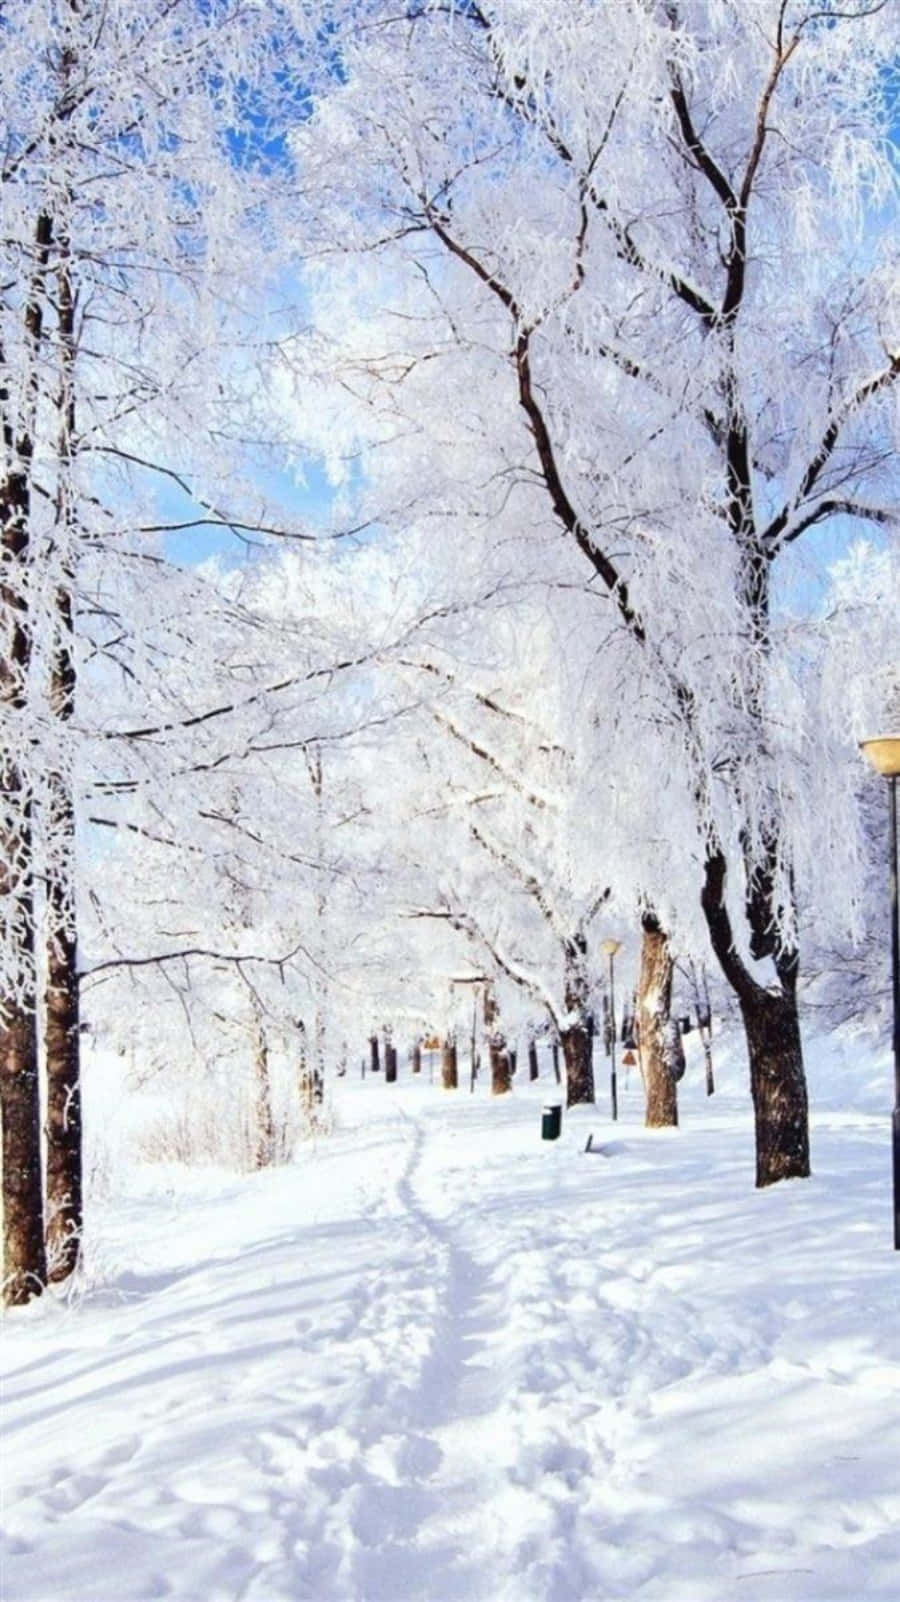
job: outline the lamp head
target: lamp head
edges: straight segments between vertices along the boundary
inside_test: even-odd
[[[603,940],[600,944],[600,948],[604,955],[612,958],[620,949],[623,942],[611,937]]]
[[[873,768],[884,777],[894,777],[900,775],[900,733],[876,736],[860,742],[860,749]]]

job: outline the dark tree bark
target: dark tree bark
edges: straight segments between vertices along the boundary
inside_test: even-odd
[[[395,1083],[397,1079],[397,1052],[392,1040],[386,1039],[384,1047],[384,1067],[386,1083]]]
[[[441,1074],[442,1087],[446,1090],[454,1090],[458,1088],[458,1065],[456,1040],[449,1036],[442,1042]]]
[[[678,1123],[676,1082],[668,1063],[667,1036],[670,1020],[673,965],[667,936],[655,916],[648,912],[642,917],[642,944],[637,1006],[638,1010],[641,1069],[646,1098],[645,1123],[647,1127],[673,1127]]]
[[[370,1071],[374,1073],[380,1071],[380,1051],[378,1038],[376,1034],[369,1037],[370,1053]]]
[[[76,966],[76,941],[70,904],[72,880],[69,874],[53,873],[48,884],[48,911],[52,925],[48,940],[45,997],[45,1053],[47,1096],[46,1135],[46,1225],[50,1279],[57,1282],[68,1276],[78,1264],[83,1228],[83,1172],[79,1000]],[[57,826],[68,828],[67,842],[75,832],[68,790],[54,797]]]
[[[0,1036],[2,1055],[2,1132],[4,1243],[4,1300],[7,1305],[22,1305],[41,1292],[47,1282],[40,1151],[39,1073],[34,1018],[19,1006]]]
[[[421,1072],[421,1046],[417,1041],[412,1050],[412,1074],[418,1074]]]
[[[2,1172],[4,1245],[4,1301],[9,1305],[22,1305],[40,1292],[47,1282],[41,1154],[40,1093],[36,1010],[31,810],[26,788],[15,762],[7,759],[0,769],[0,788],[4,793],[6,817],[0,832],[0,900],[6,904],[18,977],[3,995],[0,1034],[0,1115],[2,1119]],[[14,634],[21,637],[14,647],[12,674],[0,664],[0,701],[16,707],[18,691],[6,694],[21,658],[23,630],[14,623]],[[8,596],[0,585],[0,606],[8,606]]]
[[[754,981],[735,949],[730,921],[724,899],[726,869],[723,855],[714,853],[707,861],[702,903],[716,957],[737,995],[746,1034],[756,1133],[756,1186],[763,1187],[784,1179],[808,1177],[810,1168],[807,1089],[803,1065],[796,995],[797,957],[794,951],[781,949],[772,950],[778,988],[767,989]]]
[[[83,1177],[81,1079],[75,883],[75,816],[70,775],[64,762],[49,774],[49,850],[47,866],[47,931],[45,999],[45,1068],[47,1091],[46,1153],[46,1232],[49,1275],[54,1282],[65,1278],[78,1266],[83,1228]],[[59,398],[59,489],[57,494],[56,521],[63,553],[63,577],[55,598],[55,640],[50,689],[51,711],[63,727],[71,722],[75,708],[76,678],[74,649],[73,580],[76,532],[70,477],[75,448],[74,362],[75,358],[75,311],[67,239],[59,241],[57,312],[62,380]]]
[[[747,1040],[756,1134],[756,1185],[761,1188],[784,1179],[808,1177],[810,1170],[808,1102],[796,1001],[790,993],[772,993],[756,985],[739,999]]]
[[[701,1038],[704,1055],[705,1071],[705,1083],[707,1096],[712,1096],[715,1092],[715,1082],[711,1046],[708,1034],[705,1030],[701,1030]]]
[[[592,1038],[586,1026],[580,1025],[561,1032],[561,1042],[566,1072],[566,1099],[568,1107],[585,1103],[593,1103],[595,1099],[592,1057]]]
[[[567,1106],[595,1102],[592,1051],[593,1036],[588,1014],[587,945],[586,937],[580,931],[565,944],[564,1000],[569,1026],[559,1031],[566,1071],[566,1090]]]
[[[539,1076],[538,1055],[536,1042],[533,1037],[529,1039],[528,1048],[529,1079],[532,1083],[537,1080]]]

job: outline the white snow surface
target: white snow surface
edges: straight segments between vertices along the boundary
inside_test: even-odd
[[[900,1594],[900,1262],[890,1240],[889,1063],[861,1041],[823,1042],[809,1050],[815,1177],[759,1192],[753,1188],[752,1119],[740,1064],[716,1054],[722,1089],[706,1101],[696,1035],[690,1038],[679,1131],[645,1132],[637,1086],[622,1087],[620,1124],[611,1126],[601,1058],[598,1107],[566,1114],[559,1142],[541,1140],[541,1104],[556,1088],[545,1079],[499,1100],[411,1080],[344,1082],[337,1094],[338,1131],[300,1150],[295,1165],[248,1176],[145,1166],[90,1220],[91,1242],[80,1297],[50,1295],[8,1316],[3,1338],[5,1464],[3,1602],[295,1602],[585,1602],[636,1598],[666,1602],[896,1602]]]

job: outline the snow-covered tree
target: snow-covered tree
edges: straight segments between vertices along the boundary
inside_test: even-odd
[[[583,815],[584,788],[573,751],[560,744],[560,725],[566,720],[574,737],[578,731],[562,710],[574,697],[560,654],[560,638],[547,609],[522,605],[495,618],[491,630],[491,663],[467,664],[445,652],[407,656],[398,664],[420,696],[426,721],[420,745],[417,831],[424,839],[419,854],[429,865],[419,884],[420,898],[431,885],[433,901],[419,905],[420,915],[445,922],[466,936],[478,960],[518,988],[539,1013],[545,1011],[561,1042],[566,1063],[568,1104],[594,1100],[591,1010],[596,973],[589,946],[599,915],[610,899],[609,868],[614,856],[601,821],[592,828]]]
[[[478,529],[509,567],[565,584],[580,560],[598,595],[596,640],[616,633],[639,735],[649,815],[661,822],[653,788],[673,781],[678,803],[666,809],[670,859],[690,862],[714,951],[743,1013],[756,1118],[758,1184],[809,1172],[807,1098],[797,1009],[798,905],[809,899],[817,868],[806,825],[823,794],[809,752],[815,726],[790,680],[802,653],[772,581],[826,529],[855,523],[886,530],[897,524],[895,390],[900,373],[896,240],[896,148],[890,141],[896,42],[889,6],[772,0],[597,4],[576,0],[560,14],[524,0],[396,5],[369,2],[334,19],[340,64],[298,140],[325,272],[310,288],[345,411],[328,413],[331,452],[377,443],[367,490],[372,504],[453,532],[461,545]],[[647,857],[651,903],[668,888]]]
[[[81,1206],[74,777],[79,739],[78,674],[89,653],[84,623],[106,615],[104,649],[114,658],[130,628],[110,598],[115,567],[153,570],[152,530],[171,521],[257,528],[265,519],[258,500],[232,493],[238,440],[254,435],[246,311],[275,258],[267,208],[266,140],[282,108],[270,23],[254,4],[157,0],[139,9],[118,0],[11,0],[0,17],[3,218],[0,359],[3,455],[0,483],[3,565],[3,856],[2,1070],[6,1296],[24,1300],[46,1280],[37,1084],[39,989],[45,983],[47,1077],[47,1234],[53,1275],[68,1274],[77,1257]],[[167,518],[159,501],[163,485],[180,497],[178,517]],[[88,591],[87,566],[103,573],[101,590]]]

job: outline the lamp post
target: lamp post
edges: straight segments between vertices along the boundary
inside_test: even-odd
[[[614,938],[607,938],[601,942],[601,950],[609,959],[609,969],[611,1037],[611,1075],[610,1079],[611,1111],[613,1121],[617,1121],[618,1115],[616,1063],[616,1019],[614,989],[614,957],[621,947],[621,942]]]
[[[889,883],[892,961],[894,1101],[892,1129],[894,1248],[900,1251],[900,914],[898,910],[898,827],[897,784],[900,773],[900,734],[875,737],[861,742],[861,749],[873,768],[889,781]]]

